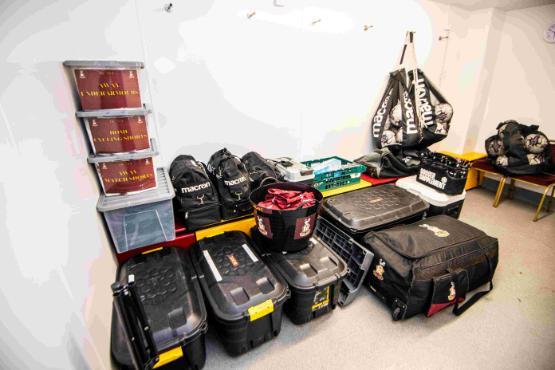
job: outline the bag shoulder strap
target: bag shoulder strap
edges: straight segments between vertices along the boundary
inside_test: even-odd
[[[475,293],[472,297],[467,300],[461,305],[459,305],[459,297],[464,295],[467,292],[459,292],[459,287],[456,287],[457,295],[455,300],[455,304],[453,309],[453,313],[457,316],[461,315],[473,305],[481,298],[489,293],[493,288],[493,281],[492,283],[493,275],[493,267],[489,256],[485,253],[485,259],[486,257],[487,264],[489,271],[488,282],[489,280],[489,286],[487,290]]]

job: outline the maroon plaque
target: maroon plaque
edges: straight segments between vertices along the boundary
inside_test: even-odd
[[[107,195],[112,194],[120,194],[140,191],[150,189],[156,187],[155,171],[152,158],[150,157],[144,159],[114,162],[104,162],[96,164],[96,168],[103,185],[104,191]]]
[[[102,118],[90,118],[86,119],[90,135],[91,144],[93,145],[95,153],[100,154],[131,152],[150,148],[149,138],[145,116],[130,116],[128,117]]]
[[[133,69],[75,69],[74,72],[78,93],[81,101],[82,109],[88,110],[123,108],[141,108],[141,102],[137,70]]]

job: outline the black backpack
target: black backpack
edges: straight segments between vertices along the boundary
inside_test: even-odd
[[[248,171],[250,180],[251,189],[256,189],[264,184],[277,181],[278,176],[273,166],[265,159],[258,153],[253,151],[248,153],[243,156],[241,160],[245,165]]]
[[[249,174],[243,162],[236,156],[230,153],[225,147],[212,155],[209,160],[207,167],[214,183],[216,184],[220,198],[222,218],[228,219],[249,214],[253,211],[249,200],[250,191]]]
[[[191,155],[180,155],[174,159],[170,167],[170,176],[176,195],[174,199],[175,211],[176,215],[184,224],[187,229],[192,231],[210,224],[216,223],[221,220],[219,199],[217,191],[208,174],[203,163],[196,161]]]
[[[539,126],[535,125],[525,125],[512,120],[500,123],[497,127],[498,133],[486,139],[485,144],[487,154],[489,159],[494,167],[500,171],[508,175],[530,175],[541,174],[549,169],[551,162],[551,149],[547,136],[538,130]]]

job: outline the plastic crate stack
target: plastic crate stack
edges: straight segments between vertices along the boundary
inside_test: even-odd
[[[88,161],[95,168],[103,193],[98,200],[97,209],[103,213],[117,253],[121,253],[146,246],[175,239],[175,229],[172,200],[175,195],[167,170],[155,166],[155,158],[158,154],[155,140],[151,135],[150,109],[141,100],[140,74],[145,65],[141,62],[94,61],[64,61],[64,66],[70,69],[81,108],[75,115],[82,121],[90,146]]]

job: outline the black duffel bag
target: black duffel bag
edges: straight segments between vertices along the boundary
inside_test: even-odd
[[[174,207],[176,216],[190,232],[205,226],[221,221],[219,199],[217,191],[208,174],[203,163],[195,160],[195,158],[189,155],[179,155],[172,163],[169,171],[171,179],[176,195],[174,199]]]
[[[273,166],[264,158],[260,154],[256,152],[252,151],[247,153],[243,156],[241,160],[245,165],[249,174],[251,190],[254,190],[266,184],[278,181],[278,175],[275,170]]]
[[[492,279],[498,262],[498,240],[471,226],[449,216],[437,215],[409,225],[404,225],[381,231],[368,233],[364,238],[365,243],[375,255],[366,282],[370,289],[390,307],[394,321],[408,318],[421,313],[430,316],[442,309],[452,305],[454,315],[460,315],[480,298],[493,289]],[[488,289],[476,293],[465,301],[465,294],[489,282]]]

